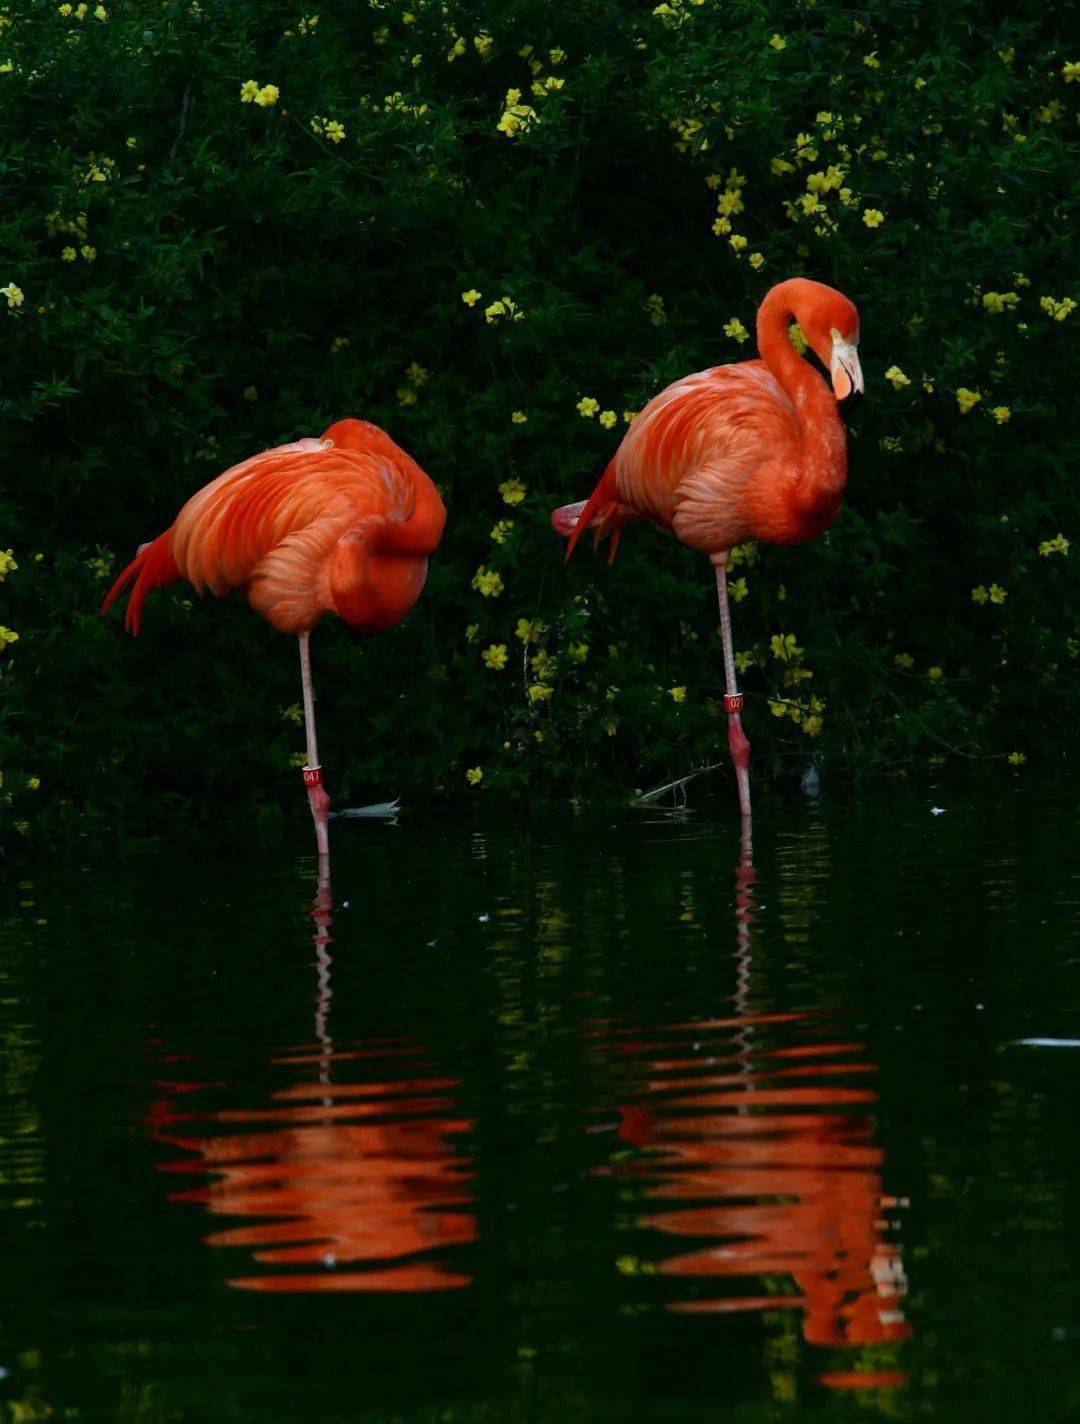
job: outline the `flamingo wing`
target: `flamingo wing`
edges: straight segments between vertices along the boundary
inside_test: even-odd
[[[675,382],[651,400],[632,424],[613,460],[619,497],[653,522],[672,529],[682,542],[708,553],[723,551],[746,538],[768,537],[759,506],[761,474],[773,466],[783,488],[795,483],[799,457],[799,429],[794,405],[762,361],[751,361],[712,368]]]

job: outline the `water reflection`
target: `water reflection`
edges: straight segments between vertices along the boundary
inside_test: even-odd
[[[211,1247],[247,1247],[265,1271],[233,1277],[232,1287],[268,1292],[410,1292],[445,1290],[470,1285],[471,1276],[446,1264],[441,1252],[476,1239],[475,1219],[471,1212],[471,1163],[456,1142],[473,1124],[455,1111],[456,1080],[433,1076],[422,1044],[407,1040],[373,1040],[337,1047],[331,1035],[332,974],[331,893],[328,866],[323,865],[314,907],[316,987],[313,1042],[277,1053],[269,1062],[288,1079],[259,1106],[202,1108],[192,1105],[208,1093],[219,1096],[225,1085],[177,1081],[160,1084],[164,1094],[149,1114],[155,1139],[195,1154],[159,1165],[163,1173],[212,1179],[171,1194],[172,1201],[196,1203],[212,1216],[242,1219],[203,1238]]]
[[[883,1150],[874,1142],[872,1061],[836,1018],[805,1011],[763,1013],[752,1009],[754,869],[749,829],[745,832],[736,873],[735,1012],[721,1018],[643,1028],[613,1025],[602,1031],[627,1078],[629,1099],[619,1109],[617,1136],[633,1150],[615,1153],[604,1171],[639,1192],[648,1206],[637,1224],[677,1239],[680,1245],[656,1264],[657,1273],[685,1285],[686,1295],[667,1302],[673,1312],[698,1313],[792,1310],[801,1311],[803,1336],[810,1345],[860,1351],[857,1369],[842,1368],[818,1374],[822,1382],[833,1387],[879,1387],[904,1383],[887,1350],[867,1354],[863,1347],[892,1345],[911,1335],[900,1304],[906,1288],[900,1245],[892,1238],[897,1201],[883,1194]]]

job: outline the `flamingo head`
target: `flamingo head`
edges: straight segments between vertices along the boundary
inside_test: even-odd
[[[822,283],[796,279],[790,285],[799,289],[792,293],[794,316],[816,356],[829,375],[837,403],[844,409],[852,405],[864,393],[864,381],[857,350],[860,331],[859,314],[853,303],[840,292]]]

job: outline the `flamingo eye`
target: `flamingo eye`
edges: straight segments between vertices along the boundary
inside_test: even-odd
[[[833,341],[839,341],[841,337],[840,331],[835,327],[830,328],[830,335]]]

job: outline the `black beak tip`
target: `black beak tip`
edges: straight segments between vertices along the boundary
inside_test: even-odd
[[[853,386],[847,395],[838,402],[838,408],[841,415],[846,418],[849,417],[862,400],[862,393]]]

